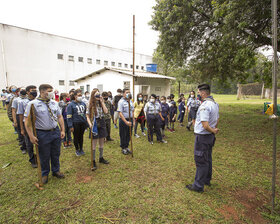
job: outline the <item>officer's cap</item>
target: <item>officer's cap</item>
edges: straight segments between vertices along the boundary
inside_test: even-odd
[[[199,86],[198,84],[198,89],[201,90],[209,90],[210,92],[210,86],[207,84],[200,84]]]

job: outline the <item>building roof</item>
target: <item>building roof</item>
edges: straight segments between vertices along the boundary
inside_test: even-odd
[[[87,75],[85,75],[79,78],[74,80],[76,82],[81,81],[79,80],[84,80],[93,76],[101,73],[107,70],[108,70],[131,76],[133,76],[133,71],[130,69],[123,69],[107,67],[105,67],[103,68],[98,70]],[[155,73],[144,71],[135,71],[134,77],[152,78],[164,79],[175,80],[176,80],[176,78],[168,76],[157,74],[159,73]]]

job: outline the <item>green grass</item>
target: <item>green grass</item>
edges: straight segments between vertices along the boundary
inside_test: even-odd
[[[213,178],[211,187],[206,187],[204,194],[199,194],[186,190],[185,184],[194,182],[195,168],[193,157],[194,134],[176,125],[176,133],[168,133],[168,144],[159,144],[149,145],[146,138],[134,139],[134,158],[120,154],[118,131],[112,128],[115,141],[104,146],[104,157],[110,161],[110,165],[98,165],[98,170],[93,173],[90,169],[90,153],[88,133],[85,134],[85,156],[77,158],[74,154],[74,148],[61,150],[61,170],[67,177],[61,181],[50,176],[48,184],[44,186],[44,191],[39,191],[33,186],[37,179],[36,170],[31,168],[28,162],[28,155],[21,155],[11,123],[2,109],[0,115],[0,179],[3,183],[0,189],[0,223],[152,223],[280,223],[279,172],[277,176],[277,215],[270,215],[272,159],[272,122],[262,112],[264,100],[243,100],[237,101],[235,96],[215,95],[216,100],[220,105],[220,130],[213,153]],[[2,169],[3,164],[12,163],[9,167]],[[279,171],[279,152],[277,167]],[[280,145],[278,140],[278,151]]]

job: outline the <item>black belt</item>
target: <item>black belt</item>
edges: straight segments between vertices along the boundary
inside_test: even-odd
[[[203,136],[208,136],[215,135],[213,133],[209,134],[200,134],[194,133],[194,135]]]
[[[57,129],[55,128],[47,130],[40,129],[36,129],[37,131],[50,132],[55,131]]]

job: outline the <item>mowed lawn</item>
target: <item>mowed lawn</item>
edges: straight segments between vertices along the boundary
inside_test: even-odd
[[[280,134],[278,139],[277,184],[277,214],[270,215],[271,197],[272,151],[272,123],[267,116],[262,114],[264,100],[245,100],[237,101],[235,96],[214,95],[220,106],[220,130],[213,152],[213,178],[211,187],[205,187],[205,192],[200,194],[186,190],[185,185],[193,182],[195,173],[195,165],[193,157],[194,136],[192,132],[188,132],[185,127],[180,127],[176,124],[176,133],[167,133],[168,144],[162,144],[156,143],[152,146],[148,143],[146,138],[134,139],[134,158],[122,155],[119,145],[118,131],[112,127],[114,142],[106,143],[104,149],[104,157],[110,161],[110,165],[98,165],[98,171],[90,171],[90,144],[87,131],[84,137],[86,155],[82,157],[75,157],[74,148],[67,149],[61,148],[61,170],[67,177],[61,181],[49,175],[49,184],[44,186],[44,190],[40,191],[33,185],[37,180],[37,171],[30,166],[27,155],[21,155],[11,123],[2,109],[0,115],[0,178],[2,184],[0,188],[0,223],[274,223],[280,223],[280,201],[279,164]],[[8,163],[12,164],[5,169],[1,167]]]

